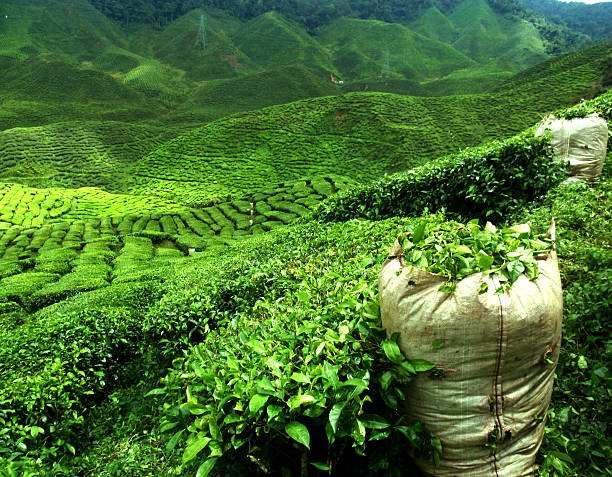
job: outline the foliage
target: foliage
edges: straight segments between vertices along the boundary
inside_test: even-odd
[[[125,294],[125,299],[131,300],[130,306],[97,306],[81,310],[75,307],[63,313],[48,311],[40,313],[35,320],[1,336],[0,359],[3,365],[0,375],[0,400],[3,409],[0,419],[4,431],[0,437],[0,459],[5,462],[18,461],[24,457],[50,464],[76,452],[80,445],[85,413],[102,396],[118,384],[123,365],[133,357],[140,345],[138,331],[141,320],[139,308],[145,306],[155,296],[154,285],[141,283],[112,290],[106,296],[112,296],[113,291]]]
[[[541,113],[572,101],[590,87],[599,75],[589,65],[564,71],[564,66],[547,70],[548,78],[517,80],[508,90],[490,94],[436,98],[418,98],[379,93],[351,93],[341,96],[311,99],[236,115],[213,122],[169,141],[141,159],[132,167],[131,173],[138,184],[130,189],[136,193],[157,192],[161,195],[183,201],[196,187],[205,202],[235,197],[263,188],[270,183],[298,180],[316,175],[340,174],[353,180],[363,182],[394,172],[418,166],[425,162],[468,146],[475,146],[492,137],[503,139],[521,131],[541,118]],[[606,48],[592,55],[599,59]],[[527,101],[525,91],[533,92]]]
[[[167,296],[174,301],[162,304],[155,327],[176,328],[176,319],[185,326],[181,332],[200,342],[183,358],[174,361],[175,369],[163,381],[164,387],[152,390],[148,395],[163,397],[166,417],[160,429],[169,433],[168,448],[173,449],[181,443],[184,466],[204,473],[217,464],[236,471],[237,466],[266,469],[285,467],[293,472],[300,471],[290,463],[300,461],[302,452],[317,469],[339,472],[352,467],[350,447],[359,455],[368,454],[373,442],[403,436],[416,447],[429,452],[429,439],[420,424],[402,422],[398,407],[403,384],[419,371],[428,371],[434,366],[422,360],[405,359],[393,338],[387,340],[380,326],[375,279],[382,253],[377,237],[394,226],[394,222],[376,224],[355,222],[318,229],[315,239],[313,223],[274,238],[273,254],[285,249],[294,250],[291,262],[262,261],[234,266],[229,275],[189,290],[183,297],[185,305],[178,305],[174,294]],[[392,448],[380,462],[370,457],[371,470],[389,467],[389,460],[399,449]],[[198,313],[187,313],[185,304],[198,305]],[[176,341],[166,328],[163,336],[176,346]],[[308,251],[317,248],[319,256],[308,255]],[[380,260],[374,260],[368,250],[376,252]],[[223,307],[224,295],[232,300]]]
[[[531,220],[539,226],[545,226],[554,216],[557,221],[557,246],[564,291],[564,319],[563,340],[551,406],[548,413],[547,429],[539,459],[541,476],[558,477],[569,475],[605,475],[609,472],[612,444],[609,433],[611,409],[610,398],[610,324],[609,315],[612,277],[610,273],[612,263],[610,225],[612,218],[609,205],[612,198],[612,157],[609,153],[600,183],[590,187],[583,183],[567,184],[551,191],[540,205],[523,212],[510,220],[517,221]]]
[[[415,356],[401,357],[392,338],[386,340],[376,321],[375,275],[398,228],[414,229],[415,220],[286,225],[309,215],[321,200],[354,185],[490,139],[510,136],[536,121],[542,113],[590,94],[605,70],[610,43],[556,59],[509,78],[493,92],[459,97],[413,98],[393,95],[351,94],[331,98],[303,99],[339,93],[341,87],[330,83],[328,70],[336,71],[318,36],[274,12],[242,23],[268,9],[274,2],[240,2],[232,15],[208,7],[228,7],[229,2],[97,2],[119,11],[108,13],[132,23],[135,17],[162,26],[187,7],[207,6],[207,48],[194,53],[193,43],[200,11],[195,10],[158,32],[143,25],[120,29],[85,1],[4,0],[0,5],[0,130],[0,259],[0,472],[9,475],[159,475],[195,471],[203,455],[222,449],[216,468],[246,474],[265,466],[280,472],[286,461],[299,462],[304,454],[322,470],[331,460],[335,474],[391,473],[407,469],[406,443],[411,442],[436,456],[441,445],[416,424],[401,422],[393,407],[403,380],[430,367]],[[567,352],[562,352],[561,376],[541,462],[543,473],[565,466],[581,476],[603,470],[609,457],[607,389],[609,270],[609,196],[581,185],[546,203],[577,233],[562,244],[567,311]],[[354,49],[332,52],[348,64],[355,53],[357,70],[379,71],[379,57],[364,46],[380,32],[397,31],[404,45],[459,57],[453,49],[379,20],[410,22],[434,5],[451,26],[444,42],[463,32],[462,48],[482,53],[489,45],[471,25],[510,25],[516,48],[498,64],[452,73],[441,83],[428,76],[442,74],[451,63],[412,57],[427,85],[365,81],[361,88],[408,88],[420,94],[470,90],[481,78],[498,82],[499,68],[543,53],[534,28],[497,15],[513,2],[488,2],[469,2],[453,16],[456,1],[383,2],[352,2],[345,25],[362,25],[355,32]],[[559,171],[530,170],[519,161],[507,189],[493,189],[484,175],[477,184],[487,197],[472,209],[455,213],[482,215],[536,198],[554,183]],[[300,2],[283,5],[289,16],[310,28],[331,23],[347,13],[345,3]],[[204,416],[230,388],[241,413],[221,405],[229,420],[202,429],[211,440],[183,467],[180,454],[203,444],[194,439]],[[183,432],[169,452],[155,428],[163,414]],[[459,161],[449,185],[461,178],[466,189],[479,171]],[[508,144],[463,153],[495,162],[493,151],[509,152]],[[143,397],[177,356],[164,390]],[[608,95],[587,104],[610,118]],[[329,448],[325,427],[344,402]],[[516,139],[516,151],[539,150],[540,144]],[[279,40],[295,48],[295,56],[268,46]],[[268,358],[295,363],[275,370]],[[265,376],[274,388],[269,396],[260,390]],[[211,383],[210,368],[229,380]],[[237,368],[220,366],[232,362],[225,347],[236,355]],[[431,171],[455,160],[444,159],[423,170]],[[474,23],[469,5],[483,5]],[[301,102],[256,111],[260,107],[297,100]],[[159,392],[168,400],[167,410],[153,396]],[[275,404],[282,409],[270,420],[267,410]],[[229,113],[240,113],[189,132]],[[584,256],[577,252],[583,242],[590,245]],[[327,45],[343,49],[332,37]]]
[[[608,92],[590,101],[582,101],[573,107],[560,110],[554,113],[558,117],[565,119],[583,118],[594,113],[599,115],[607,121],[612,123],[612,92]]]
[[[612,21],[612,7],[609,3],[593,4],[587,4],[579,2],[564,3],[554,0],[520,0],[527,8],[545,16],[557,24],[564,24],[574,30],[590,36],[592,39],[600,41],[611,39],[611,34],[609,26]]]
[[[530,202],[561,181],[565,176],[565,167],[553,158],[553,154],[547,145],[546,139],[525,136],[516,137],[502,142],[493,142],[478,148],[468,149],[454,156],[448,156],[432,162],[416,170],[387,177],[367,185],[354,188],[349,191],[336,195],[321,204],[313,216],[321,220],[345,220],[355,217],[363,217],[373,219],[395,216],[418,216],[425,210],[444,210],[457,216],[500,219],[511,210]]]
[[[482,228],[476,219],[464,224],[452,221],[445,221],[445,217],[439,214],[427,220],[423,219],[413,230],[399,235],[398,240],[399,247],[398,255],[403,266],[416,267],[446,277],[447,281],[439,290],[452,292],[455,286],[455,282],[475,273],[496,274],[502,284],[496,292],[503,294],[523,273],[532,281],[538,276],[537,255],[547,255],[552,247],[551,241],[543,236],[534,235],[529,226],[503,228],[499,229],[489,222]],[[484,281],[480,292],[486,292],[488,286]]]

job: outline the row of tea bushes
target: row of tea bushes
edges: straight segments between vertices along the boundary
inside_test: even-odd
[[[74,204],[70,195],[66,196],[56,190],[41,190],[28,188],[15,184],[0,184],[0,222],[5,222],[26,227],[40,227],[48,220],[62,217],[72,209]]]
[[[396,216],[418,216],[425,210],[435,211],[440,210],[459,216],[500,220],[510,211],[539,197],[566,177],[566,167],[554,157],[545,138],[535,138],[525,133],[504,141],[495,141],[479,147],[467,149],[457,154],[440,158],[418,169],[385,177],[369,184],[358,186],[332,197],[321,204],[314,214],[315,218],[325,221],[341,221],[359,217],[371,219],[379,219]]]

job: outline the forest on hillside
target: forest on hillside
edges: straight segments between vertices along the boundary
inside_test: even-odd
[[[596,40],[603,40],[612,38],[612,2],[603,2],[598,4],[588,5],[581,2],[575,2],[567,3],[556,0],[520,0],[527,8],[545,16],[555,23],[565,25],[572,29],[590,36]]]
[[[349,17],[365,19],[375,19],[391,23],[400,23],[407,24],[418,19],[428,9],[433,7],[444,13],[451,12],[458,2],[451,0],[267,0],[90,0],[88,1],[108,17],[128,25],[133,22],[143,22],[161,28],[187,12],[196,8],[207,7],[219,8],[243,20],[247,20],[270,11],[276,11],[301,24],[311,31],[328,24],[341,17]],[[516,0],[486,0],[492,9],[501,15],[531,22],[538,30],[545,43],[549,54],[557,54],[582,48],[588,45],[590,36],[578,33],[558,22],[549,21],[542,16],[529,10]]]

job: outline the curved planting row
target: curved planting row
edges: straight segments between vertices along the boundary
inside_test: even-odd
[[[193,252],[224,244],[227,240],[265,232],[290,223],[300,217],[309,215],[322,199],[346,188],[349,183],[342,177],[317,178],[271,187],[243,199],[220,203],[197,209],[176,208],[176,212],[147,212],[146,198],[137,196],[129,206],[139,208],[142,213],[96,218],[91,217],[100,207],[100,200],[106,198],[121,200],[129,196],[112,195],[95,189],[88,195],[82,195],[72,201],[78,204],[71,212],[62,215],[62,220],[52,220],[56,209],[45,209],[46,215],[37,217],[36,223],[27,217],[13,222],[0,222],[0,303],[11,303],[16,307],[32,310],[57,302],[77,293],[107,286],[111,283],[134,282],[159,278],[164,265],[169,265]],[[15,212],[11,217],[19,216],[21,210],[29,211],[38,203],[51,203],[48,191],[7,186],[1,200],[11,205],[19,197],[21,203],[29,204],[29,209],[15,207]],[[115,203],[116,210],[125,205]]]

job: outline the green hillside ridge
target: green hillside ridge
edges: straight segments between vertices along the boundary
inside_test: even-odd
[[[219,121],[159,151],[160,163],[156,154],[143,158],[168,140],[186,130],[229,113],[310,96],[333,94],[339,89],[323,77],[318,78],[305,68],[293,67],[232,79],[204,83],[179,107],[169,114],[149,106],[159,91],[151,99],[92,70],[74,71],[67,65],[28,60],[10,68],[2,79],[16,99],[4,100],[1,118],[4,124],[37,125],[77,116],[92,119],[139,119],[147,122],[137,127],[115,121],[57,124],[45,128],[8,130],[0,134],[0,142],[4,147],[4,164],[0,173],[5,179],[40,186],[99,186],[110,192],[159,193],[174,200],[204,203],[231,195],[238,198],[268,184],[267,173],[273,171],[272,181],[276,183],[299,179],[304,174],[340,173],[356,180],[364,180],[402,169],[466,146],[475,145],[489,138],[511,135],[536,120],[543,112],[575,101],[590,94],[601,81],[601,60],[611,52],[611,44],[605,44],[544,63],[510,79],[494,93],[434,99],[369,94],[325,98],[278,107],[263,113],[255,112]],[[34,69],[44,72],[49,84],[48,90],[69,97],[60,74],[73,73],[74,98],[88,102],[56,103],[49,92],[47,103],[33,103],[25,98],[36,94],[37,88],[21,84],[19,78],[38,77],[30,72]],[[439,81],[424,84],[432,95],[456,91],[461,72],[455,72],[456,82],[445,85]],[[195,154],[182,152],[182,144],[196,138]],[[124,94],[125,102],[100,101],[115,94]],[[198,185],[197,199],[189,200],[190,190]],[[469,69],[465,77],[466,89],[470,87]],[[251,172],[244,172],[235,164],[244,164]],[[208,156],[206,168],[199,164]],[[90,103],[90,94],[99,101]],[[357,86],[365,89],[371,82]]]
[[[458,33],[456,27],[447,16],[442,13],[439,9],[434,6],[430,6],[416,21],[410,24],[410,27],[417,32],[438,41],[450,44],[457,39]]]
[[[590,69],[603,74],[604,65],[602,61],[612,53],[612,42],[607,42],[582,50],[562,55],[549,59],[515,74],[513,77],[506,80],[493,89],[495,91],[502,91],[512,89],[517,89],[529,83],[538,83],[549,77],[558,77],[582,69]]]
[[[410,30],[403,25],[386,23],[376,20],[363,20],[343,18],[324,28],[317,35],[323,45],[332,52],[334,63],[347,80],[355,80],[380,77],[384,66],[386,53],[389,52],[390,77],[421,80],[443,76],[454,70],[474,66],[474,62],[448,45],[427,38]]]
[[[483,68],[447,44],[426,38],[402,25],[377,21],[342,18],[312,36],[299,25],[274,12],[264,13],[245,23],[226,11],[211,8],[193,10],[158,31],[142,25],[120,28],[83,0],[45,4],[29,0],[21,11],[14,1],[3,5],[9,18],[1,25],[6,34],[0,49],[0,65],[5,65],[13,81],[5,84],[7,91],[21,91],[18,99],[10,95],[4,102],[0,122],[1,128],[47,124],[54,114],[58,120],[136,120],[159,116],[164,107],[180,110],[170,120],[192,126],[239,111],[259,108],[306,97],[303,92],[293,95],[285,93],[272,100],[259,92],[265,87],[281,92],[295,89],[301,82],[308,95],[324,95],[333,93],[328,73],[341,71],[349,91],[379,91],[418,95],[436,95],[481,92],[512,71],[541,57],[539,44],[531,24],[508,19],[495,12],[484,2],[466,0],[445,16],[437,9],[429,9],[416,23],[434,35],[435,18],[447,18],[440,30],[446,32],[452,19],[454,40],[484,45],[503,59],[492,63],[478,48],[470,53],[490,65]],[[100,103],[82,109],[75,101],[60,110],[49,99],[70,97],[81,101],[86,94],[93,100],[107,91],[124,98],[112,112],[104,112]],[[202,13],[206,17],[207,49],[197,48],[195,40]],[[285,85],[274,72],[288,65],[307,70],[302,78],[287,74]],[[199,95],[212,86],[219,104],[197,105]],[[240,77],[236,91],[217,89],[220,84],[209,82]],[[46,100],[42,102],[35,83],[37,77],[49,84]],[[389,78],[380,81],[389,50]],[[473,26],[471,19],[474,14],[479,20],[476,30],[462,35]],[[266,73],[275,80],[263,88],[261,82]],[[73,80],[67,84],[57,83],[58,76]],[[318,86],[311,86],[313,75],[322,80]],[[409,81],[428,80],[422,87]],[[186,112],[193,104],[193,114]],[[260,97],[261,101],[246,99]]]
[[[612,39],[612,32],[609,25],[612,21],[612,3],[607,1],[594,4],[587,4],[583,2],[563,2],[556,0],[518,0],[528,8],[543,15],[554,22],[564,24],[574,30],[590,36],[594,40],[599,41]]]
[[[175,186],[182,181],[200,182],[199,191],[210,200],[223,198],[263,187],[268,181],[281,182],[313,174],[337,173],[359,181],[363,181],[415,166],[441,155],[497,137],[509,137],[537,121],[544,112],[577,101],[590,90],[601,76],[597,69],[588,65],[571,70],[563,70],[532,84],[526,82],[516,89],[490,94],[434,98],[423,98],[375,93],[352,93],[340,96],[306,100],[221,119],[169,142],[136,163],[129,173],[140,178],[141,187],[147,187],[147,180],[154,179],[158,191],[160,182]],[[529,98],[523,95],[526,90],[530,92]]]
[[[126,171],[131,164],[175,135],[172,129],[110,121],[74,122],[56,123],[46,126],[8,129],[0,132],[0,178],[5,181],[15,181],[42,187],[62,187],[73,188],[89,186],[103,187],[111,191],[121,192],[126,189]],[[32,172],[28,172],[26,166],[33,168]]]
[[[0,5],[0,14],[2,18],[0,25],[0,54],[21,59],[40,54],[54,54],[66,60],[90,61],[95,57],[103,55],[106,47],[112,45],[125,46],[125,37],[119,28],[85,0],[56,1],[18,0],[5,0]]]
[[[81,120],[116,120],[135,121],[159,116],[166,111],[160,102],[149,98],[137,91],[122,84],[117,80],[105,74],[88,68],[84,68],[62,61],[32,58],[23,61],[11,62],[0,77],[0,130],[18,127],[37,126],[60,121]]]
[[[255,71],[258,65],[239,49],[232,38],[242,25],[240,21],[223,12],[212,9],[207,11],[199,10],[194,10],[171,23],[151,40],[153,56],[163,62],[176,67],[185,71],[187,78],[193,80],[208,80],[222,78],[227,78]],[[197,46],[195,42],[200,24],[200,16],[205,14],[206,34],[206,49]]]
[[[420,85],[424,93],[419,96],[446,96],[483,93],[495,89],[506,80],[514,76],[513,72],[507,71],[499,71],[496,65],[489,64],[484,66],[454,71],[448,75],[442,78],[425,82]]]
[[[509,20],[495,13],[485,0],[465,0],[458,5],[449,17],[459,32],[459,37],[451,44],[463,53],[481,63],[497,62],[505,70],[516,71],[543,60],[548,56],[537,31],[533,25],[525,21],[518,22]]]
[[[211,80],[199,85],[185,102],[179,106],[173,114],[165,119],[170,122],[187,122],[195,126],[213,120],[238,112],[258,109],[268,106],[287,103],[306,98],[335,95],[341,92],[340,88],[331,82],[328,75],[315,75],[311,70],[299,65],[273,69],[260,73],[228,79]]]
[[[274,12],[269,12],[256,18],[245,24],[235,33],[234,40],[238,48],[242,51],[258,66],[267,69],[282,66],[299,64],[311,69],[317,74],[335,71],[329,54],[318,42],[299,26],[288,21],[280,15]]]

